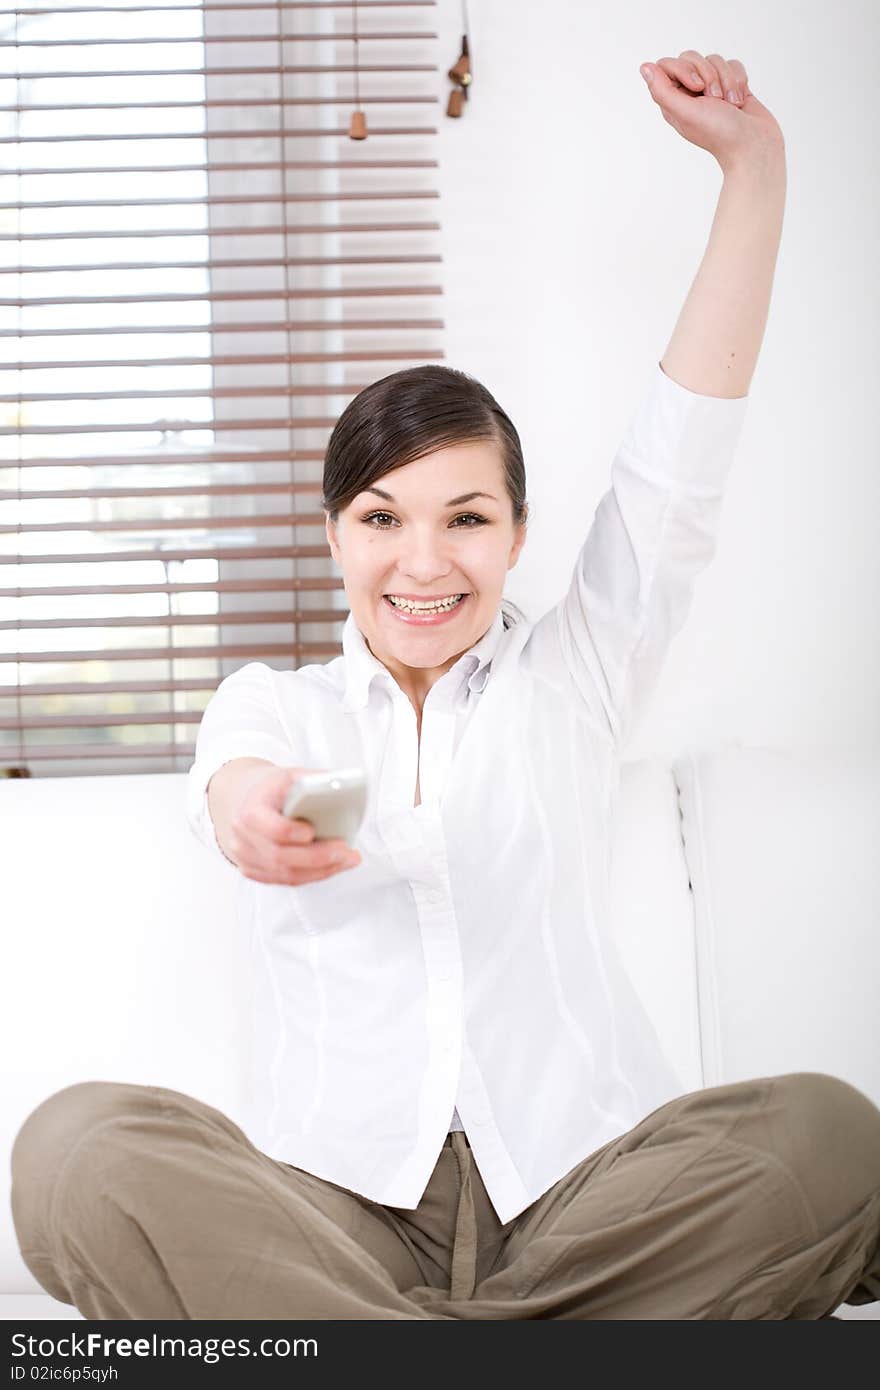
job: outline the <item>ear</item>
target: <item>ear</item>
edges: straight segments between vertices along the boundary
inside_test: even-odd
[[[337,529],[336,524],[331,520],[328,512],[325,516],[325,533],[332,557],[335,563],[341,568],[341,557],[337,537]]]
[[[525,521],[516,526],[515,538],[509,556],[508,565],[508,569],[513,568],[517,561],[527,536],[527,525]]]

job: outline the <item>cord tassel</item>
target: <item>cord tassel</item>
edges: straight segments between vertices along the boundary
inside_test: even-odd
[[[468,33],[468,24],[466,2],[462,0],[462,27],[463,31],[460,56],[448,72],[448,77],[455,85],[449,96],[446,114],[450,117],[457,118],[461,116],[464,108],[464,102],[469,99],[469,88],[472,82]]]
[[[351,117],[348,135],[351,140],[363,140],[367,138],[366,114],[362,109],[355,109]],[[353,9],[354,55],[355,85],[355,102],[356,108],[360,107],[359,78],[358,39],[357,26],[357,0],[354,0]]]

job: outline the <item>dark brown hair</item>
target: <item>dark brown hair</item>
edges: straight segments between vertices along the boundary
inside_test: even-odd
[[[453,444],[484,439],[494,440],[501,450],[506,488],[512,504],[514,525],[526,520],[528,509],[525,496],[525,470],[519,434],[508,416],[481,382],[462,371],[438,365],[423,365],[392,373],[368,385],[351,400],[337,421],[329,439],[324,460],[322,505],[332,521],[357,495],[387,473],[433,451]]]

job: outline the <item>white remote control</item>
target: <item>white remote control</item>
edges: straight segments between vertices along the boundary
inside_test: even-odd
[[[336,838],[344,839],[350,845],[362,821],[366,806],[367,788],[365,770],[358,767],[302,774],[288,790],[282,813],[290,818],[305,819],[314,826],[316,840]]]

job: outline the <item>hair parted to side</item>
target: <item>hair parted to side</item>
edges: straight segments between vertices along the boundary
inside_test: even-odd
[[[480,382],[463,371],[438,365],[428,364],[395,372],[370,384],[355,396],[340,415],[329,438],[324,461],[322,506],[335,524],[340,512],[362,491],[389,472],[431,452],[458,443],[484,439],[496,440],[502,456],[506,489],[511,500],[514,524],[526,522],[528,510],[525,494],[525,470],[519,434],[510,419],[491,394]]]

